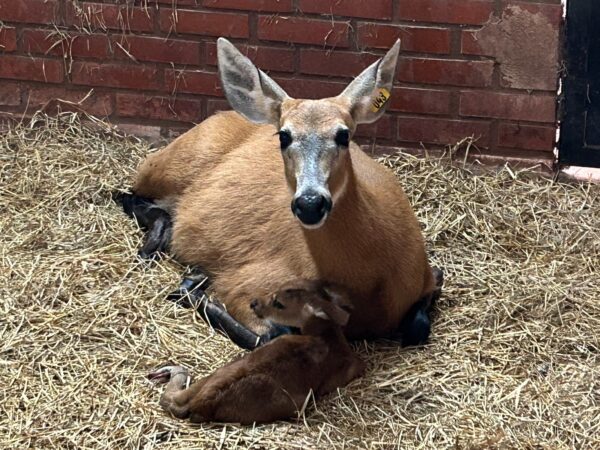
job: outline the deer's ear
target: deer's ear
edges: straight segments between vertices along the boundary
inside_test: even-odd
[[[386,110],[392,91],[393,84],[400,47],[400,40],[397,40],[393,47],[389,50],[385,56],[377,61],[367,68],[353,81],[346,88],[339,97],[350,103],[351,113],[356,123],[370,123],[380,118]]]
[[[259,123],[269,123],[279,127],[281,104],[288,96],[282,88],[266,74],[252,64],[250,60],[239,52],[229,41],[220,37],[217,42],[218,70],[225,95],[232,108],[252,122]]]

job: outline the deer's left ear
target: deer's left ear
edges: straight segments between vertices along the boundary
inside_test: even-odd
[[[285,92],[277,83],[261,70],[254,66],[250,60],[239,52],[229,41],[220,37],[217,42],[218,70],[225,95],[232,108],[252,122],[259,123],[268,123],[279,126],[281,104],[285,99],[289,98]]]
[[[372,123],[381,117],[386,110],[392,91],[393,84],[400,47],[400,40],[398,39],[394,45],[385,56],[374,63],[366,69],[353,81],[346,88],[339,97],[349,102],[353,118],[356,123]]]

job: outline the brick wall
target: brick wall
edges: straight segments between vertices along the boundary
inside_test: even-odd
[[[362,126],[358,133],[362,141],[380,146],[438,149],[472,135],[482,153],[498,160],[513,158],[551,159],[554,142],[559,33],[561,18],[560,0],[519,1],[505,0],[117,0],[94,1],[66,0],[0,0],[0,113],[3,118],[28,116],[36,110],[81,109],[98,116],[105,116],[128,131],[152,137],[171,137],[216,111],[227,108],[216,74],[216,37],[229,37],[260,67],[268,72],[293,96],[315,98],[338,94],[348,81],[379,56],[400,36],[403,45],[390,110],[376,125]]]

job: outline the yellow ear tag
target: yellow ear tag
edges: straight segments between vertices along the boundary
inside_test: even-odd
[[[372,107],[371,109],[373,113],[377,112],[386,104],[390,97],[390,93],[387,89],[383,88],[379,88],[378,93],[372,102]]]

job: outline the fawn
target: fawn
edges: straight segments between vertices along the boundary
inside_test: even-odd
[[[352,307],[347,293],[340,287],[316,281],[300,280],[284,285],[273,297],[252,301],[251,307],[256,315],[273,323],[299,329],[300,334],[287,334],[279,337],[239,359],[233,361],[187,387],[189,380],[188,370],[180,366],[166,366],[148,375],[149,380],[168,383],[160,400],[161,406],[178,418],[184,419],[188,418],[193,422],[237,422],[243,424],[259,423],[291,418],[300,411],[311,391],[317,397],[324,395],[362,375],[365,369],[365,363],[353,353],[341,329],[347,323]]]

